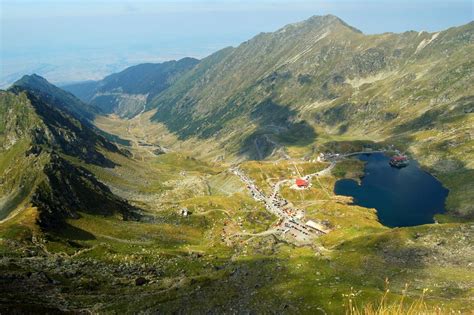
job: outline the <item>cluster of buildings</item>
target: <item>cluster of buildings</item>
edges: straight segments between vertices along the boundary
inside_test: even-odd
[[[274,226],[280,235],[292,238],[298,243],[310,243],[314,236],[327,233],[327,229],[322,225],[310,220],[305,223],[302,220],[305,215],[304,211],[293,207],[291,205],[288,201],[280,197],[278,193],[281,183],[294,181],[293,180],[284,180],[277,183],[273,186],[273,193],[268,197],[257,187],[253,181],[244,174],[241,170],[235,168],[231,171],[236,175],[246,184],[254,199],[265,203],[265,208],[270,212],[281,218]],[[296,179],[294,182],[294,186],[299,189],[305,189],[311,186],[308,176]]]

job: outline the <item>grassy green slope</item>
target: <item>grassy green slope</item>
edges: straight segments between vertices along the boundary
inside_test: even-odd
[[[46,154],[36,154],[30,150],[32,145],[32,135],[31,130],[39,130],[44,126],[41,121],[36,115],[26,95],[17,96],[8,92],[0,92],[0,205],[0,220],[4,219],[24,201],[31,193],[38,180],[42,179],[41,171],[47,159]]]

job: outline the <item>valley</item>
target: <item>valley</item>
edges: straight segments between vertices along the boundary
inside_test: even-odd
[[[273,33],[262,33],[236,47],[226,48],[201,60],[189,58],[157,64],[141,64],[100,80],[57,87],[38,75],[25,75],[0,96],[0,313],[24,312],[125,314],[148,313],[224,313],[339,314],[376,305],[401,314],[415,306],[418,314],[471,313],[474,307],[473,159],[474,155],[473,68],[474,23],[436,33],[414,32],[366,35],[334,16],[314,16],[304,22],[288,25]],[[360,154],[382,159],[402,152],[420,163],[419,173],[428,172],[439,180],[446,195],[445,213],[435,215],[436,223],[392,228],[382,224],[376,209],[356,205],[352,197],[335,194],[336,183],[349,179],[359,186],[368,176],[365,162],[357,158]],[[396,180],[402,172],[386,165]],[[413,185],[415,198],[426,191]]]

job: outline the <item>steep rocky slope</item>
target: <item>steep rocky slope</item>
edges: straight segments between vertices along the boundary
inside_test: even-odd
[[[95,116],[101,112],[98,108],[84,103],[72,94],[51,84],[45,79],[38,75],[34,74],[32,75],[26,75],[12,85],[12,89],[15,88],[19,90],[27,90],[38,95],[54,105],[56,107],[62,110],[69,112],[84,123],[89,121],[93,121]]]
[[[0,165],[1,199],[1,220],[13,214],[13,209],[19,211],[28,204],[38,207],[39,211],[38,222],[42,228],[50,228],[62,224],[65,218],[77,218],[81,212],[109,215],[119,212],[125,218],[133,217],[135,209],[124,200],[114,195],[108,187],[98,181],[93,174],[81,166],[82,162],[108,168],[114,167],[114,163],[104,156],[104,152],[113,152],[117,154],[127,154],[115,145],[96,133],[67,110],[67,106],[58,106],[57,101],[62,95],[54,94],[55,88],[45,81],[43,83],[48,89],[30,89],[21,84],[25,78],[19,84],[15,84],[8,92],[3,91],[0,95],[1,108],[0,115],[0,139],[1,161]]]
[[[193,58],[184,58],[177,61],[172,61],[156,64],[147,63],[130,67],[118,73],[110,75],[99,81],[74,84],[62,87],[67,91],[73,93],[83,101],[99,108],[106,113],[115,113],[123,117],[131,117],[142,111],[147,102],[166,89],[176,81],[180,77],[196,65],[199,61]]]

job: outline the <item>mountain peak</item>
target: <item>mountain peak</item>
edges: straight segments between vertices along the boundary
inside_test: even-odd
[[[51,85],[46,79],[39,75],[35,73],[34,73],[30,75],[25,75],[21,78],[12,84],[12,88],[14,86],[26,87],[28,86],[32,87],[35,87],[39,85]]]
[[[25,75],[11,86],[9,90],[15,93],[22,92],[27,92],[45,96],[49,98],[51,103],[55,107],[73,114],[77,118],[83,122],[88,122],[94,119],[95,115],[100,112],[98,109],[82,102],[72,94],[61,89],[52,84],[44,78],[36,74],[32,74],[30,75]]]
[[[340,30],[347,30],[351,32],[362,33],[361,31],[351,26],[338,17],[334,15],[315,15],[303,21],[286,25],[275,33],[282,33],[291,30],[301,30],[310,31],[326,29],[331,28],[337,28]]]
[[[304,21],[301,23],[310,24],[316,24],[322,26],[327,26],[337,24],[345,27],[350,29],[355,32],[362,33],[361,31],[354,27],[350,25],[340,18],[334,15],[330,14],[326,15],[315,15]]]

